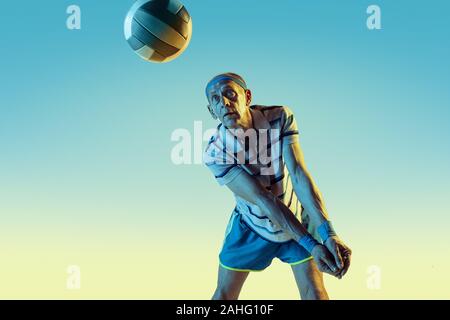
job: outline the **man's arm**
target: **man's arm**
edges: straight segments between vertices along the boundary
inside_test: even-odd
[[[274,223],[281,227],[283,231],[287,232],[293,239],[303,245],[311,254],[314,258],[320,271],[336,276],[338,270],[335,264],[333,257],[326,247],[316,242],[312,247],[308,248],[308,242],[305,247],[304,241],[305,240],[312,237],[301,223],[286,206],[277,197],[267,190],[254,178],[244,171],[226,185],[232,192],[245,200],[258,206],[264,214],[270,218]]]
[[[294,190],[302,205],[310,214],[309,219],[314,227],[325,226],[329,219],[322,196],[306,167],[304,157],[299,142],[297,141],[283,147],[283,157],[289,171],[292,181]],[[340,270],[339,277],[344,276],[350,265],[350,258],[351,252],[350,248],[341,241],[334,233],[332,236],[328,237],[324,243],[333,255],[335,259],[336,263]]]
[[[322,196],[306,167],[304,157],[299,142],[296,142],[283,147],[283,157],[291,177],[294,190],[302,205],[311,215],[310,217],[312,225],[317,226],[328,220],[328,214],[325,207]]]

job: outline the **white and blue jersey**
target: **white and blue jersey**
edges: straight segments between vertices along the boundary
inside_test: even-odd
[[[221,123],[210,140],[204,154],[204,163],[212,172],[219,185],[226,185],[244,171],[254,177],[268,190],[280,199],[300,221],[302,208],[294,190],[289,173],[283,160],[282,153],[283,147],[298,141],[298,128],[293,114],[289,108],[284,106],[273,106],[269,107],[255,105],[250,107],[255,135],[226,129]],[[284,243],[293,239],[266,216],[262,212],[259,207],[235,195],[236,205],[232,216],[239,215],[247,226],[262,238],[271,242]],[[227,234],[231,231],[233,220],[231,218],[227,230]]]

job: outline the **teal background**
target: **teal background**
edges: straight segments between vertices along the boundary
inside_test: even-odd
[[[216,282],[217,256],[233,202],[231,193],[215,183],[211,174],[200,164],[174,166],[169,155],[176,142],[170,140],[173,130],[186,127],[193,135],[194,121],[203,121],[203,130],[217,125],[207,113],[204,84],[217,73],[230,71],[242,74],[253,91],[254,104],[287,104],[296,115],[307,166],[321,191],[339,234],[354,250],[353,265],[345,280],[325,279],[332,298],[449,298],[450,238],[447,231],[450,220],[448,204],[450,185],[450,127],[450,49],[450,4],[446,1],[324,1],[207,1],[183,0],[193,20],[193,35],[190,45],[178,59],[166,64],[147,63],[132,52],[123,36],[123,20],[133,1],[73,1],[8,2],[2,3],[0,67],[0,264],[0,298],[209,298]],[[243,298],[298,298],[288,267],[276,262],[271,270],[251,277],[242,294]],[[65,289],[66,265],[81,265],[82,288],[76,292]],[[366,8],[373,3],[381,7],[382,30],[369,31],[366,26]],[[66,29],[66,8],[73,3],[81,7],[81,30]],[[380,290],[369,290],[367,267],[377,265],[383,273]]]

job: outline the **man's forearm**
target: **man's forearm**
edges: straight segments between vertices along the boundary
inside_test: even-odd
[[[325,207],[322,196],[318,188],[315,184],[312,178],[309,173],[302,170],[298,170],[292,178],[294,189],[302,205],[310,214],[309,218],[312,224],[316,226],[320,225],[328,219],[328,214]]]
[[[260,197],[256,204],[261,208],[262,212],[266,214],[271,219],[273,223],[279,226],[297,242],[311,254],[317,264],[320,271],[330,273],[328,274],[336,275],[337,270],[333,256],[326,247],[320,244],[317,240],[313,238],[302,224],[286,205],[277,198],[276,196],[269,192]]]
[[[305,227],[301,223],[294,215],[288,207],[275,196],[269,192],[264,196],[259,199],[258,205],[263,212],[267,216],[284,231],[291,235],[291,236],[297,243],[300,239],[309,234]]]

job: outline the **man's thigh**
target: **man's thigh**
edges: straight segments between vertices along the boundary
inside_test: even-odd
[[[235,271],[227,269],[219,265],[218,276],[218,281],[216,291],[212,299],[237,299],[239,295],[243,285],[248,276],[249,272],[247,271]]]

